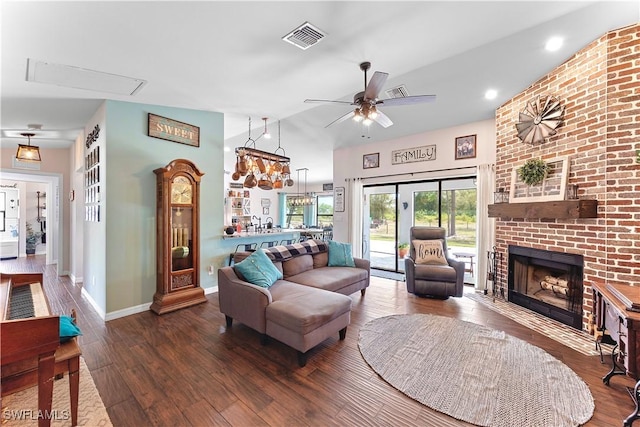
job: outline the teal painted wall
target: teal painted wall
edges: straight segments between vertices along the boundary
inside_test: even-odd
[[[106,100],[106,133],[104,167],[103,214],[106,249],[105,253],[106,313],[127,309],[151,302],[156,288],[156,219],[155,214],[156,198],[154,169],[165,166],[173,160],[180,158],[191,160],[204,174],[201,181],[201,219],[200,278],[202,288],[217,287],[216,275],[207,275],[208,265],[221,266],[228,252],[221,239],[222,226],[224,217],[223,114],[210,112]],[[148,112],[200,127],[200,148],[147,136]],[[91,244],[91,238],[85,240],[85,244]]]

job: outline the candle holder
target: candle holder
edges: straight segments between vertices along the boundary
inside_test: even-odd
[[[567,185],[566,194],[567,201],[568,200],[577,200],[579,199],[578,195],[578,191],[579,187],[577,184],[569,184],[571,185]]]

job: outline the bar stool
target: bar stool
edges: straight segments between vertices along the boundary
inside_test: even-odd
[[[231,266],[234,264],[234,258],[235,254],[239,251],[252,252],[256,250],[257,248],[257,242],[253,242],[251,243],[238,244],[234,252],[230,254],[229,258],[228,265]]]
[[[261,243],[260,247],[263,248],[269,248],[278,245],[278,241],[276,240],[274,241],[265,241]]]

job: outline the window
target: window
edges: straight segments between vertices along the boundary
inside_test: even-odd
[[[285,228],[297,228],[301,227],[304,223],[304,206],[290,206],[287,199],[285,203],[286,209]]]
[[[333,195],[318,195],[316,200],[317,212],[316,224],[321,228],[333,226]]]

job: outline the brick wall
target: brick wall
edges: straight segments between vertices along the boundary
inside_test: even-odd
[[[496,187],[508,189],[512,170],[529,158],[538,157],[548,160],[562,156],[570,156],[569,184],[579,184],[579,198],[599,199],[598,217],[594,219],[562,220],[544,220],[516,218],[496,221],[497,249],[506,256],[509,244],[527,247],[580,254],[584,256],[584,276],[583,329],[587,330],[587,319],[592,310],[591,284],[595,281],[640,284],[640,164],[635,162],[636,150],[640,150],[640,24],[610,32],[578,52],[563,64],[500,107],[496,112]],[[564,120],[556,135],[539,145],[524,144],[518,139],[515,124],[518,120],[518,114],[536,95],[553,95],[565,106]],[[506,261],[501,275],[502,283],[506,283]]]

